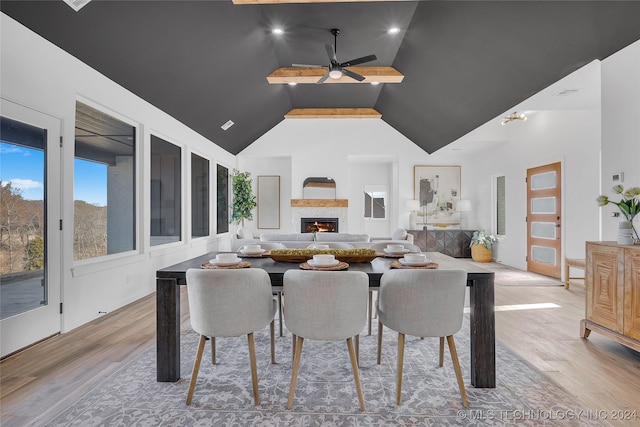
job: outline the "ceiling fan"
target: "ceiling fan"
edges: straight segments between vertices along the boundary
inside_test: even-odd
[[[377,58],[375,54],[369,55],[344,62],[339,63],[336,56],[337,46],[337,37],[340,33],[340,29],[331,29],[330,31],[334,38],[334,45],[326,44],[324,45],[330,61],[328,68],[328,72],[319,79],[316,83],[321,84],[329,78],[338,79],[345,75],[360,82],[366,79],[361,75],[351,71],[346,68],[352,66],[376,60]],[[295,67],[327,67],[325,66],[317,65],[291,64]]]

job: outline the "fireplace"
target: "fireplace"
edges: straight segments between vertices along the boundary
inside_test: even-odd
[[[324,232],[338,232],[339,218],[301,218],[301,233]]]

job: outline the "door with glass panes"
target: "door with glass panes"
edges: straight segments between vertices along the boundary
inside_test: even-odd
[[[560,279],[561,271],[561,175],[561,163],[554,163],[527,170],[527,265],[529,271]]]
[[[61,323],[60,306],[61,297],[60,274],[61,253],[60,242],[61,195],[60,190],[60,147],[61,123],[58,119],[9,101],[1,99],[0,158],[0,235],[1,239],[0,264],[0,325],[1,333],[0,348],[2,357],[59,332]]]

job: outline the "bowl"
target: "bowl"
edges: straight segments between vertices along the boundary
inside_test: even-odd
[[[412,253],[408,254],[404,254],[404,260],[408,263],[413,264],[426,263],[427,258],[425,254],[419,253]]]
[[[395,244],[390,244],[386,246],[387,253],[388,252],[394,253],[401,252],[405,249],[403,245]]]
[[[327,244],[313,244],[312,248],[314,249],[318,249],[323,250],[329,249],[329,245]]]
[[[313,262],[317,265],[331,265],[336,262],[335,261],[335,257],[334,255],[326,254],[318,254],[313,256]]]
[[[258,244],[251,244],[247,245],[244,245],[243,250],[244,252],[249,253],[257,253],[261,251],[262,249],[260,245]]]
[[[240,260],[235,253],[221,253],[216,255],[216,262],[222,264],[230,264],[239,262]]]

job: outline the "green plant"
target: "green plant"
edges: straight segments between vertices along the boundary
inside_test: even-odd
[[[633,226],[634,217],[640,213],[640,187],[632,187],[625,191],[622,185],[617,185],[612,188],[614,193],[622,195],[622,199],[618,202],[614,202],[604,195],[598,196],[596,200],[601,208],[609,203],[617,205],[627,221],[631,223],[632,228],[635,235],[635,240],[639,239],[638,233]]]
[[[473,235],[471,239],[470,247],[477,245],[482,245],[491,250],[497,239],[492,235],[487,236],[483,229],[478,231],[474,231]]]
[[[249,172],[241,172],[235,169],[232,171],[232,193],[233,197],[231,223],[242,224],[244,227],[244,219],[251,220],[253,219],[252,210],[257,206],[256,197],[252,191],[252,182]]]

